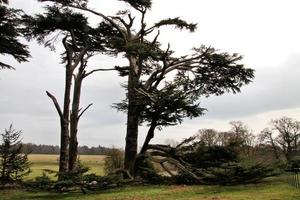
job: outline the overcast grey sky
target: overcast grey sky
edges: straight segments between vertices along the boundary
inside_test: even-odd
[[[196,119],[184,121],[182,125],[165,129],[161,132],[157,132],[155,142],[163,142],[168,138],[179,140],[194,134],[199,128],[213,128],[226,131],[229,127],[228,122],[234,120],[241,120],[257,133],[267,125],[271,118],[277,118],[283,116],[289,116],[300,120],[300,66],[300,30],[299,26],[300,14],[299,10],[300,2],[296,0],[226,0],[188,0],[184,1],[172,0],[153,0],[153,6],[147,18],[150,23],[165,18],[178,16],[189,21],[198,23],[198,29],[194,34],[183,31],[176,31],[172,28],[164,28],[161,32],[160,40],[165,47],[169,43],[179,56],[188,53],[192,47],[203,44],[212,46],[223,51],[237,52],[243,55],[245,66],[256,69],[256,77],[253,83],[243,88],[241,93],[236,95],[228,94],[218,97],[212,97],[201,101],[208,110],[206,115]],[[17,70],[13,71],[4,70],[0,71],[0,130],[2,131],[13,122],[15,128],[23,130],[24,141],[40,144],[59,144],[59,119],[50,99],[45,94],[45,90],[49,90],[57,96],[58,100],[62,102],[64,78],[64,67],[60,64],[59,49],[54,53],[31,41],[30,48],[32,57],[28,63],[17,63],[10,58],[1,56],[1,59],[13,64]],[[113,72],[105,72],[96,74],[85,81],[82,96],[82,106],[94,103],[90,110],[86,112],[79,125],[79,145],[87,145],[124,146],[125,140],[125,128],[126,116],[111,108],[111,103],[120,101],[124,96],[124,91],[119,85],[126,80],[119,77]],[[114,14],[119,8],[124,9],[124,4],[118,1],[98,0],[93,0],[90,5],[107,14]],[[24,9],[27,13],[37,13],[41,11],[44,4],[38,3],[34,0],[11,0],[11,7]],[[127,60],[100,56],[93,58],[90,67],[105,67],[109,68],[117,64],[124,64]],[[146,129],[140,128],[140,142],[145,135]],[[97,23],[100,18],[93,17],[90,22]]]

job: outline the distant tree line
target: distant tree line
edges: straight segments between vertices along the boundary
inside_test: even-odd
[[[218,131],[214,129],[200,129],[197,134],[197,136],[202,143],[207,146],[224,146],[233,145],[239,148],[239,152],[247,159],[251,158],[260,160],[260,162],[272,161],[281,161],[289,163],[295,160],[299,160],[300,150],[300,121],[289,117],[283,117],[271,120],[268,127],[264,129],[258,134],[254,134],[252,130],[246,125],[240,121],[236,121],[230,122],[231,128],[229,131]]]
[[[30,143],[27,143],[23,144],[23,153],[40,154],[58,154],[60,153],[60,149],[58,145],[52,145],[38,144],[40,145]],[[80,146],[78,147],[78,151],[80,155],[106,155],[110,148],[104,147],[100,145],[96,147],[89,147],[85,145],[84,146]]]

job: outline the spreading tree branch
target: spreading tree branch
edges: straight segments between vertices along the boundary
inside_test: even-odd
[[[106,16],[103,14],[99,12],[97,12],[91,9],[84,7],[77,6],[73,5],[69,5],[69,7],[75,8],[83,11],[89,12],[96,15],[101,17],[102,18],[107,21],[119,31],[119,33],[121,33],[123,37],[123,39],[126,39],[127,38],[124,30],[122,30],[122,28],[115,22],[114,21],[114,20],[107,16]]]
[[[89,72],[84,75],[84,78],[92,74],[93,73],[100,71],[113,71],[117,69],[113,68],[110,68],[108,69],[96,69]]]
[[[170,18],[162,20],[155,24],[151,27],[145,30],[146,35],[147,34],[151,33],[154,29],[159,28],[163,26],[168,26],[172,25],[180,29],[185,29],[183,28],[190,30],[192,32],[194,32],[196,30],[197,26],[197,24],[191,23],[187,23],[187,22],[183,20],[178,17],[174,18]]]
[[[0,68],[3,69],[11,69],[15,70],[15,68],[11,66],[4,63],[0,62]]]
[[[87,109],[93,105],[93,103],[89,104],[78,116],[78,119],[80,119],[80,118],[84,113]]]

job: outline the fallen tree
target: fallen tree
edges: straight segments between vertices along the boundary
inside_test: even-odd
[[[253,183],[262,180],[263,178],[275,175],[273,168],[267,165],[261,163],[245,164],[239,158],[238,153],[233,146],[207,146],[198,141],[196,137],[192,137],[185,140],[174,148],[168,145],[148,145],[147,151],[143,154],[140,154],[138,158],[139,166],[141,166],[141,162],[146,159],[147,160],[159,164],[164,171],[171,177],[175,183],[184,184],[216,184],[229,185],[245,183]],[[141,167],[137,167],[138,174],[143,175],[147,170],[145,166]]]

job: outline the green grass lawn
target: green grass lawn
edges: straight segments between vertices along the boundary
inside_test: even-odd
[[[33,192],[21,190],[12,190],[0,191],[0,200],[40,200],[47,199],[70,200],[153,200],[232,200],[300,200],[300,189],[297,189],[289,184],[287,180],[287,176],[282,177],[269,178],[258,184],[243,185],[235,186],[153,186],[133,186],[97,192],[89,192],[85,195],[79,192],[65,193],[45,192],[37,191]],[[29,158],[32,163],[32,172],[26,179],[31,179],[42,174],[43,169],[57,170],[57,155],[30,155]],[[100,175],[103,174],[103,168],[104,156],[79,156],[83,163],[91,168],[91,172],[96,173]]]
[[[268,179],[262,183],[257,184],[233,186],[142,186],[128,187],[98,192],[91,192],[85,195],[80,193],[68,193],[62,194],[43,192],[27,192],[19,190],[15,191],[4,191],[0,192],[0,200],[28,200],[32,199],[37,200],[42,199],[81,200],[178,200],[252,200],[300,200],[300,189],[297,189],[287,183],[283,182],[282,178]]]

